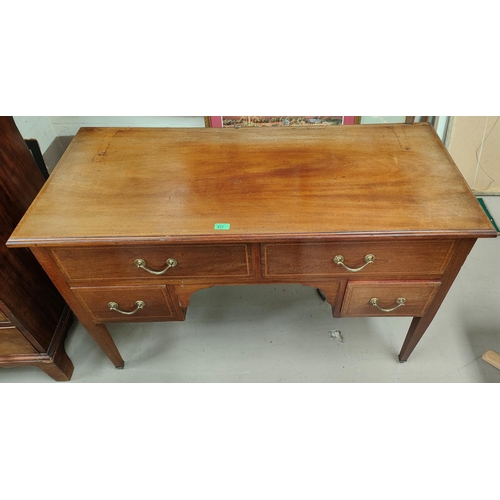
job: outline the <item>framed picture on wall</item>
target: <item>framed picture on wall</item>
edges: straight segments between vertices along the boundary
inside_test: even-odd
[[[228,127],[232,128],[249,127],[270,127],[293,126],[319,126],[346,125],[355,123],[355,117],[339,116],[209,116],[204,118],[206,127]]]

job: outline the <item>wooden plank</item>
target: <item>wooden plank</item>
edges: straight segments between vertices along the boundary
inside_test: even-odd
[[[488,350],[482,355],[482,359],[491,365],[498,369],[500,369],[500,354],[494,351],[490,350]]]
[[[217,128],[182,129],[85,128],[80,130],[39,195],[10,239],[9,245],[81,243],[151,241],[228,241],[243,237],[257,241],[290,235],[309,238],[345,235],[435,235],[496,236],[495,232],[432,127],[424,123],[412,125],[396,124],[387,125],[311,128],[304,127],[223,129]],[[230,224],[230,230],[216,230],[215,224]]]

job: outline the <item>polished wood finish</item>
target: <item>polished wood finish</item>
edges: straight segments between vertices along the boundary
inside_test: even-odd
[[[13,326],[0,326],[0,351],[3,356],[8,355],[23,354],[34,353],[36,352],[34,348],[17,328]]]
[[[101,323],[126,320],[131,321],[162,321],[178,319],[183,320],[184,316],[178,316],[177,312],[172,303],[167,287],[163,286],[134,286],[130,287],[121,286],[117,287],[107,287],[73,288],[72,290],[86,307],[96,323]],[[116,302],[121,310],[130,312],[136,309],[135,302],[140,301],[145,302],[145,307],[139,310],[133,315],[124,318],[122,314],[109,308],[108,302]]]
[[[432,321],[446,295],[458,274],[459,271],[477,240],[473,238],[457,240],[453,256],[441,279],[441,284],[436,293],[434,300],[430,305],[425,315],[421,317],[414,317],[412,321],[399,355],[399,360],[402,362],[406,361]]]
[[[160,281],[164,282],[173,279],[194,279],[233,278],[240,279],[252,277],[251,249],[249,245],[227,244],[225,245],[184,245],[124,247],[62,248],[53,250],[54,257],[70,282],[74,283],[80,280],[87,280],[92,279],[100,281],[107,280],[144,279],[151,281],[155,275],[149,273],[145,270],[137,267],[133,262],[137,259],[143,259],[149,268],[155,271],[161,271],[167,267],[166,262],[169,258],[174,258],[178,263],[163,275],[155,277]],[[88,271],[88,267],[92,267],[92,277]]]
[[[5,244],[10,235],[44,184],[45,180],[24,140],[18,130],[12,117],[0,117],[0,316],[0,326],[8,324],[9,328],[0,330],[0,367],[31,365],[37,366],[57,380],[69,380],[73,371],[73,365],[64,351],[64,341],[73,316],[61,296],[30,251],[26,249],[8,249]]]
[[[11,245],[83,246],[105,244],[199,242],[267,241],[286,238],[355,239],[365,236],[415,236],[422,237],[491,236],[492,227],[431,126],[427,124],[405,125],[368,125],[318,128],[166,129],[81,128],[38,197],[11,238]],[[214,230],[215,223],[231,223],[230,231]]]
[[[47,249],[34,247],[31,250],[40,263],[43,268],[52,279],[54,284],[58,289],[72,310],[84,327],[101,348],[106,355],[116,367],[120,369],[124,368],[124,361],[119,352],[111,336],[105,326],[101,324],[96,324],[91,316],[90,316],[86,307],[77,297],[73,292],[67,283],[64,276],[49,253]]]
[[[384,315],[367,302],[375,292],[384,307],[406,293],[409,304],[387,315],[413,315],[413,320],[399,358],[405,362],[438,309],[477,237],[496,237],[496,233],[430,124],[398,125],[360,125],[318,128],[162,129],[81,128],[42,191],[8,241],[11,247],[30,247],[78,318],[116,366],[123,367],[123,360],[103,323],[108,321],[183,320],[193,292],[218,284],[227,285],[293,282],[321,289],[335,316]],[[133,310],[136,299],[153,305],[121,319],[107,307],[108,301],[123,302],[123,310]],[[144,259],[151,270],[164,270],[167,259],[174,258],[179,263],[161,275],[153,275],[133,264],[136,258]],[[332,261],[341,254],[347,267],[360,268],[366,255],[375,254],[375,261],[355,273]]]
[[[371,240],[360,242],[310,243],[273,243],[263,245],[264,277],[294,280],[298,276],[305,277],[328,276],[341,278],[349,277],[351,273],[343,267],[335,264],[333,260],[335,256],[340,255],[344,257],[346,266],[353,268],[359,268],[365,264],[364,257],[371,254],[375,256],[375,260],[363,270],[363,276],[377,277],[418,276],[422,274],[440,276],[443,272],[448,262],[454,242],[449,240],[439,241],[421,241],[417,242],[407,241],[375,241]]]
[[[353,317],[358,316],[411,316],[418,317],[423,316],[434,296],[441,282],[423,281],[353,281],[348,283],[341,311],[341,316]],[[390,312],[384,312],[371,305],[370,300],[378,297],[380,308],[391,309],[397,305],[396,300],[403,297],[406,301],[405,305]]]

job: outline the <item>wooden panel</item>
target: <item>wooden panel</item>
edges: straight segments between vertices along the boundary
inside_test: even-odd
[[[422,281],[410,281],[368,282],[359,281],[348,283],[344,300],[342,305],[341,316],[409,316],[418,317],[423,315],[440,285],[440,282]],[[379,298],[379,307],[387,309],[393,308],[397,305],[396,300],[401,297],[406,299],[405,305],[398,308],[391,312],[382,312],[370,303],[371,298]]]
[[[135,279],[143,279],[149,281],[158,279],[164,282],[177,279],[193,278],[234,277],[244,278],[252,276],[251,250],[247,244],[235,245],[184,245],[124,247],[72,248],[63,248],[54,250],[54,256],[70,280]],[[150,270],[161,271],[167,267],[166,262],[170,258],[174,258],[178,264],[170,269],[164,274],[158,277],[133,264],[136,259],[143,259]]]
[[[430,124],[389,124],[315,128],[302,127],[225,129],[221,128],[181,129],[94,128],[80,129],[25,218],[10,238],[10,245],[51,245],[143,241],[170,241],[225,242],[245,237],[257,241],[298,234],[309,237],[379,233],[436,235],[459,232],[465,236],[494,236],[494,230]],[[213,227],[217,222],[230,224],[230,230],[220,232]]]
[[[74,292],[88,310],[96,322],[109,322],[113,321],[120,322],[155,321],[180,320],[184,318],[179,315],[172,302],[167,288],[159,286],[155,287],[141,287],[111,287],[73,288]],[[109,309],[108,302],[115,302],[119,305],[119,309],[128,312],[136,309],[135,301],[144,301],[146,306],[133,315],[124,315]]]
[[[28,342],[17,328],[11,326],[9,327],[0,327],[0,356],[20,354],[30,354],[36,352],[32,345]]]
[[[65,304],[57,290],[32,254],[28,249],[8,249],[5,244],[9,237],[44,184],[44,178],[24,140],[18,130],[12,117],[0,117],[0,301],[4,309],[22,325],[28,339],[41,352],[46,352],[51,344]]]
[[[1,312],[3,311],[0,311],[0,323],[10,323],[9,319]]]
[[[498,369],[500,369],[500,354],[495,351],[489,350],[482,354],[482,359],[491,365]]]
[[[443,273],[449,258],[454,241],[437,241],[406,242],[398,241],[368,241],[352,243],[341,242],[335,243],[302,243],[298,244],[270,243],[263,245],[264,277],[298,277],[331,276],[348,278],[352,276],[389,277],[396,275],[414,276],[425,275],[438,277]],[[338,255],[342,255],[346,266],[356,269],[365,264],[364,257],[369,254],[375,255],[375,261],[356,273],[351,272],[333,262],[333,258]]]

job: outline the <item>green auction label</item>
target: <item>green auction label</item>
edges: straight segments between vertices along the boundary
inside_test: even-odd
[[[230,228],[230,224],[226,223],[217,223],[215,224],[214,225],[214,230],[229,230]]]

